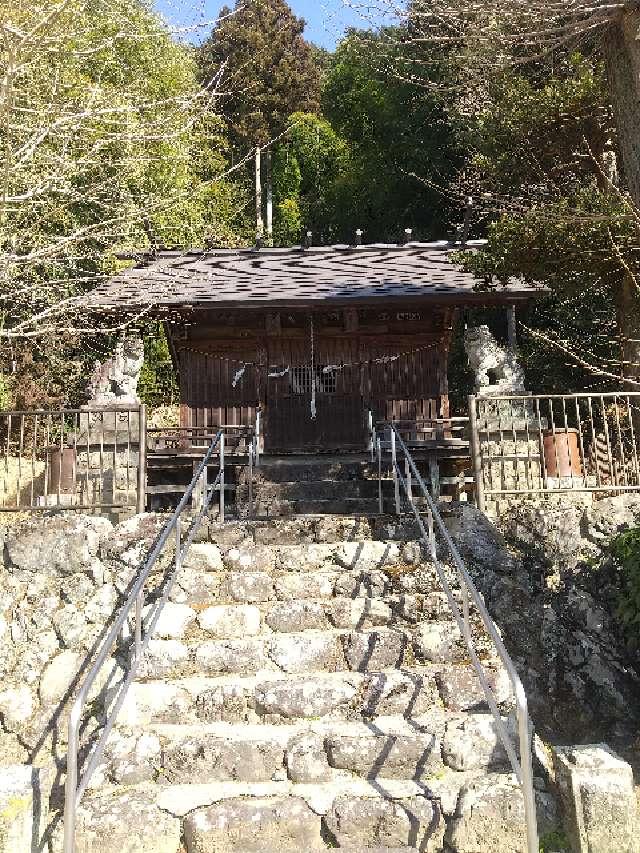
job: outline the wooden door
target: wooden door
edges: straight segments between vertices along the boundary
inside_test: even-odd
[[[363,449],[366,445],[365,416],[360,385],[360,367],[349,362],[353,347],[342,342],[319,340],[314,364],[310,363],[307,342],[280,340],[277,348],[270,349],[272,357],[277,351],[278,359],[271,357],[267,380],[267,412],[265,434],[265,448],[270,452],[300,452]]]

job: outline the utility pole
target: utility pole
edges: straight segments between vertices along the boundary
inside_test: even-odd
[[[259,146],[255,148],[255,186],[256,208],[256,240],[258,244],[262,239],[264,231],[264,226],[262,210],[262,193],[261,170],[261,150]]]
[[[271,245],[273,233],[273,199],[272,176],[272,162],[271,151],[268,149],[265,153],[265,168],[266,190],[266,234],[269,245]]]

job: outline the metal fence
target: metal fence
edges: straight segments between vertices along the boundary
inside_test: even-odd
[[[470,438],[478,507],[484,510],[488,501],[508,496],[580,493],[611,494],[640,490],[640,392],[623,391],[597,394],[527,395],[483,398],[475,396],[469,398]]]
[[[500,633],[489,613],[482,597],[476,587],[407,446],[395,424],[388,424],[386,429],[379,429],[376,444],[380,485],[382,484],[382,469],[390,463],[393,480],[395,511],[399,516],[406,506],[417,522],[423,543],[429,554],[481,685],[498,734],[523,793],[527,853],[539,853],[535,796],[533,782],[531,732],[527,699],[522,682],[501,638]],[[479,616],[483,632],[495,650],[508,676],[515,704],[518,735],[516,744],[512,739],[500,710],[482,661],[483,652],[479,650],[471,619],[472,610]],[[448,577],[445,562],[453,568],[460,590],[460,596],[457,600]]]
[[[146,408],[142,405],[134,407],[115,407],[107,409],[67,409],[0,412],[0,511],[30,511],[49,508],[88,510],[128,508],[144,511],[146,454]]]

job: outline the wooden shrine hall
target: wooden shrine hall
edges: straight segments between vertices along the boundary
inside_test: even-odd
[[[93,305],[101,310],[144,311],[164,320],[179,382],[181,427],[213,427],[225,424],[252,424],[260,408],[265,453],[288,453],[366,449],[368,411],[378,420],[429,420],[449,417],[447,366],[449,349],[457,311],[467,306],[513,305],[528,300],[536,289],[517,280],[488,288],[454,262],[450,255],[461,246],[439,242],[426,244],[341,246],[281,249],[214,250],[198,252],[163,251],[118,275],[92,295]]]

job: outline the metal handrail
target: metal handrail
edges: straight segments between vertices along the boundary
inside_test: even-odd
[[[400,486],[404,489],[409,506],[418,524],[424,542],[428,549],[435,569],[446,594],[451,609],[465,642],[471,660],[483,689],[487,703],[495,720],[497,731],[523,793],[528,853],[538,853],[539,849],[532,763],[531,738],[527,699],[522,682],[501,638],[500,634],[465,566],[461,556],[429,492],[411,455],[394,424],[389,424],[390,442],[396,512],[400,514]],[[515,697],[520,753],[519,757],[501,716],[496,699],[474,645],[469,618],[470,598],[475,607],[506,671]],[[435,529],[436,526],[447,547],[458,575],[462,597],[462,613],[455,600],[450,586],[437,555]],[[427,530],[413,499],[413,482],[414,478],[426,502],[428,525]],[[382,444],[379,437],[376,443],[380,483],[382,467]],[[403,475],[398,459],[398,447],[404,455],[405,471]]]
[[[128,597],[104,641],[71,709],[68,730],[67,772],[65,794],[63,853],[75,853],[75,832],[78,806],[103,753],[109,735],[114,725],[131,683],[136,676],[139,664],[153,634],[183,561],[215,493],[219,487],[220,519],[224,522],[225,502],[224,480],[225,474],[225,433],[222,429],[216,434],[172,516],[167,522],[132,587]],[[124,630],[128,619],[135,608],[134,654],[130,662],[129,671],[107,716],[103,731],[89,756],[83,774],[79,777],[80,726],[89,693],[107,660],[111,660],[113,649]],[[145,597],[145,585],[172,533],[175,537],[175,563],[162,595],[155,603],[143,626],[143,612]],[[192,499],[200,482],[202,486],[201,506],[182,541],[181,533],[182,514]],[[213,484],[208,485],[208,467],[217,448],[219,452],[219,472]]]

